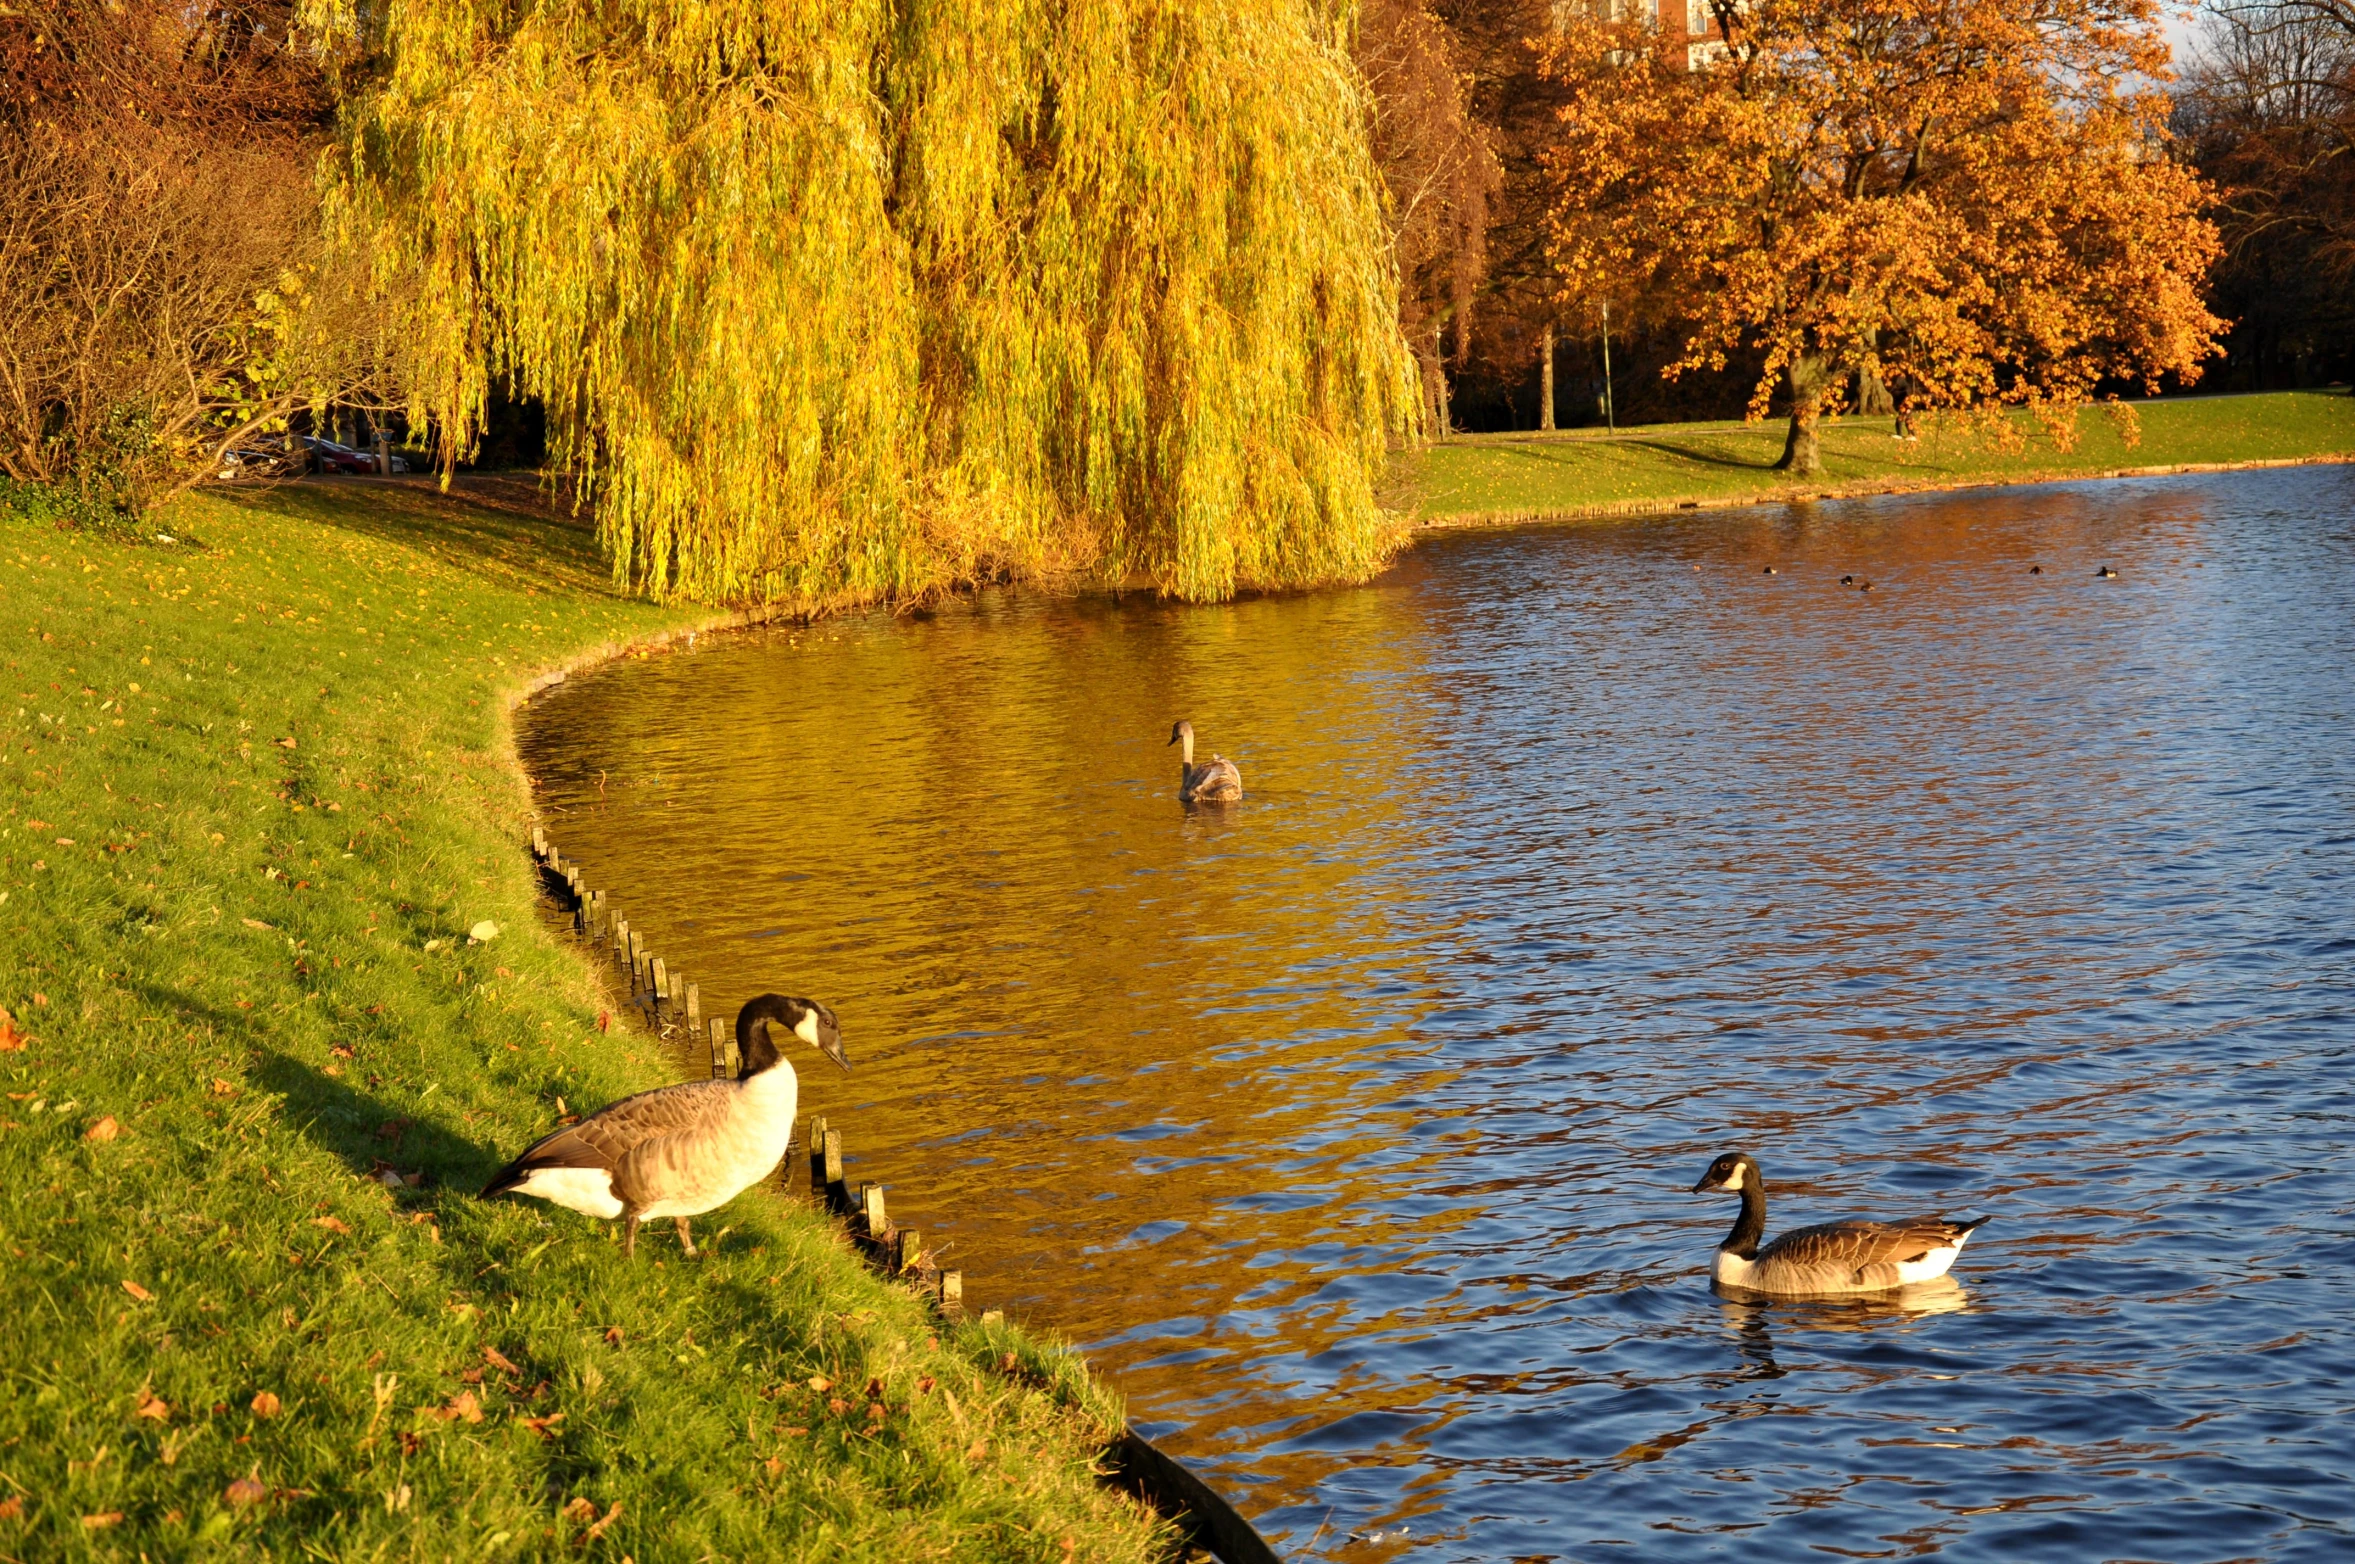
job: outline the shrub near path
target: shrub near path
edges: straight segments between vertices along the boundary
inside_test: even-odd
[[[540,666],[688,618],[611,595],[585,534],[536,510],[369,482],[184,499],[163,524],[182,542],[133,544],[0,517],[0,1089],[0,1558],[512,1558],[1147,1559],[1164,1546],[1157,1522],[1096,1484],[1088,1465],[1120,1415],[1075,1359],[1001,1330],[938,1327],[911,1297],[869,1275],[816,1215],[756,1192],[713,1216],[711,1258],[691,1264],[652,1232],[632,1264],[604,1226],[533,1203],[474,1198],[487,1173],[559,1115],[661,1081],[660,1050],[628,1032],[599,1033],[596,977],[536,915],[524,787],[511,758],[502,694]]]

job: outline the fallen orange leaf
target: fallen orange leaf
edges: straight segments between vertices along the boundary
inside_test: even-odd
[[[552,1440],[556,1438],[555,1425],[563,1420],[566,1414],[561,1411],[539,1417],[521,1419],[524,1426],[539,1434],[545,1439]]]
[[[82,1138],[87,1142],[102,1143],[114,1141],[120,1135],[121,1129],[117,1120],[110,1115],[101,1117],[86,1130]]]
[[[337,1217],[329,1215],[313,1218],[313,1224],[336,1234],[348,1235],[352,1229]]]
[[[147,1391],[143,1390],[135,1416],[162,1421],[169,1419],[171,1410],[167,1402]]]
[[[495,1348],[487,1345],[483,1349],[483,1357],[486,1362],[508,1374],[520,1376],[521,1370]]]
[[[268,1488],[250,1476],[235,1480],[227,1486],[224,1495],[227,1502],[234,1506],[244,1507],[262,1502],[268,1498]]]
[[[144,1302],[152,1301],[154,1295],[134,1281],[126,1279],[121,1282],[122,1288],[137,1301]]]
[[[268,1419],[276,1416],[281,1409],[282,1404],[278,1395],[266,1390],[257,1392],[250,1403],[250,1409],[257,1418]]]
[[[106,1512],[82,1516],[81,1523],[84,1528],[93,1530],[111,1527],[120,1523],[124,1518],[123,1512]]]

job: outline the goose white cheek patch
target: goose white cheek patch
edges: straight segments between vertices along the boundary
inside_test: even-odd
[[[806,1011],[793,1029],[796,1035],[809,1045],[815,1047],[819,1045],[818,1017],[816,1011]]]
[[[1726,1180],[1723,1187],[1729,1190],[1740,1190],[1743,1186],[1747,1170],[1742,1165],[1736,1165]]]

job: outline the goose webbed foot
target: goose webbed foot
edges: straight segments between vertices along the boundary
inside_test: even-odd
[[[690,1236],[688,1219],[682,1216],[674,1218],[675,1223],[684,1254],[689,1258],[696,1258],[699,1253]]]

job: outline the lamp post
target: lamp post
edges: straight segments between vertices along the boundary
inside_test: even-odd
[[[1601,303],[1602,343],[1602,358],[1606,381],[1604,402],[1608,430],[1615,434],[1615,398],[1613,392],[1609,342],[1609,314],[1608,301]]]

